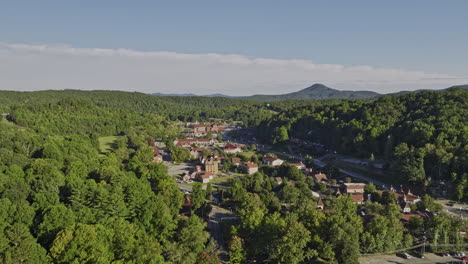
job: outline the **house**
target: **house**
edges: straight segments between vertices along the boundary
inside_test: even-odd
[[[209,158],[205,163],[205,171],[215,174],[218,173],[219,163],[218,160],[217,160],[213,158]]]
[[[411,211],[411,207],[410,209],[409,203],[405,203],[403,207],[402,205],[402,212],[405,213],[410,213]]]
[[[209,133],[216,132],[219,130],[217,124],[215,123],[210,124],[212,125],[205,125],[199,124],[193,125],[194,133],[199,134]]]
[[[324,208],[324,204],[321,198],[320,198],[318,202],[317,203],[317,209],[323,210]]]
[[[297,162],[299,163],[292,163],[291,165],[296,167],[301,170],[305,169],[305,165],[301,162]]]
[[[193,145],[197,145],[204,146],[212,145],[218,142],[217,140],[212,138],[208,139],[194,138],[190,139],[177,139],[173,141],[174,145],[181,147],[189,147]]]
[[[364,202],[364,195],[362,194],[351,194],[351,199],[352,197],[353,202],[359,205],[363,204]]]
[[[345,187],[346,194],[347,193],[364,193],[364,187],[367,185],[363,183],[344,183]]]
[[[203,150],[207,150],[211,151],[209,149],[195,148],[192,147],[188,148],[188,149],[192,157],[195,159],[200,158],[198,157],[202,156],[202,154]]]
[[[405,193],[402,186],[400,187],[400,191],[397,192],[392,186],[390,189],[391,192],[395,193],[396,197],[398,198],[401,204],[409,203],[410,204],[415,204],[420,201],[421,201],[421,198],[418,196],[411,193],[410,189],[409,188],[407,193]]]
[[[242,148],[245,146],[241,145],[231,144],[229,143],[224,146],[224,152],[229,153],[237,153],[242,152]]]
[[[281,166],[284,161],[276,157],[271,156],[267,155],[265,155],[262,160],[263,164],[269,165],[272,166]]]
[[[163,162],[163,156],[158,147],[154,147],[153,149],[154,159],[153,157],[153,162]]]
[[[238,153],[243,151],[241,150],[243,149],[239,148],[226,147],[222,150],[224,150],[224,152],[229,153]]]
[[[304,171],[304,174],[308,176],[312,176],[313,174],[313,169],[311,168],[304,168],[303,173]]]
[[[328,180],[326,174],[320,173],[316,174],[315,173],[314,178],[313,176],[315,182],[320,182],[324,181],[326,182]]]
[[[283,183],[283,181],[281,177],[275,177],[275,180],[278,185],[284,184]]]
[[[214,178],[214,174],[206,171],[205,171],[198,173],[198,177],[202,183],[207,183]]]
[[[258,165],[256,163],[252,162],[244,162],[243,165],[244,171],[248,174],[255,174],[253,173],[258,172]]]
[[[239,166],[241,162],[240,158],[236,157],[232,157],[234,158],[231,158],[231,161],[233,164],[234,165],[238,167],[239,167]]]

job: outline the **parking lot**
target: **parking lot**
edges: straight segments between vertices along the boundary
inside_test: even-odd
[[[168,168],[168,174],[172,176],[176,175],[180,175],[184,173],[194,169],[194,168],[193,164],[189,163],[172,164],[168,162],[166,163],[165,161],[165,164]]]

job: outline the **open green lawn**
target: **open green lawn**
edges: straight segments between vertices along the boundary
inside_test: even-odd
[[[97,140],[99,140],[99,147],[101,152],[103,153],[107,153],[116,148],[117,146],[116,147],[117,139],[121,136],[108,136],[106,137],[101,137]]]
[[[246,158],[244,159],[250,160],[250,158],[256,153],[253,151],[249,151],[247,152],[242,152],[237,154],[240,156],[242,156]]]
[[[209,182],[214,183],[223,183],[228,182],[232,179],[236,177],[237,177],[241,176],[239,177],[245,176],[245,174],[235,174],[228,176],[216,177],[211,181]]]

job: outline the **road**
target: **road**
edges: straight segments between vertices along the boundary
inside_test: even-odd
[[[450,263],[453,261],[459,261],[453,263],[463,263],[459,258],[455,257],[443,257],[430,253],[426,253],[424,260],[416,257],[412,257],[411,259],[405,259],[394,254],[392,255],[381,255],[361,257],[360,256],[359,263],[364,264],[378,264],[393,263],[391,264],[399,263],[404,264],[408,263],[415,264],[421,264],[444,263]]]
[[[218,255],[221,263],[229,263],[228,252],[226,249],[226,246],[224,242],[221,228],[220,223],[223,218],[229,218],[236,217],[232,213],[221,208],[216,206],[213,206],[211,211],[209,215],[208,227],[211,237],[215,240],[218,247],[219,254]]]
[[[388,189],[388,186],[387,186],[382,182],[363,175],[358,173],[343,169],[339,169],[340,172],[353,178],[355,178],[369,182],[373,183],[374,185],[382,187],[384,189]],[[273,153],[278,155],[282,155],[287,157],[293,160],[298,160],[303,161],[305,160],[301,157],[287,153],[274,151],[269,148],[265,147],[263,146],[265,145],[257,145],[257,148],[262,151],[267,152]],[[318,159],[313,159],[314,164],[321,168],[325,167],[327,165],[326,163],[321,161],[323,158],[327,157],[332,154],[327,154],[322,157]],[[232,139],[226,133],[222,136],[227,140],[233,142]],[[359,162],[356,160],[348,158],[347,161]],[[242,144],[241,142],[235,142],[233,143]]]
[[[448,200],[434,200],[437,202],[442,206],[445,211],[452,215],[460,217],[463,219],[467,219],[468,217],[468,206],[465,204],[457,204],[447,205],[451,202]]]

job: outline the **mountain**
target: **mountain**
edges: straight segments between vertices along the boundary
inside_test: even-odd
[[[151,95],[160,96],[187,96],[210,97],[221,97],[243,99],[253,101],[258,101],[262,102],[267,101],[275,101],[291,99],[365,99],[376,98],[382,96],[397,96],[409,93],[416,92],[425,91],[425,89],[413,91],[402,91],[394,93],[382,94],[370,91],[343,91],[330,88],[322,84],[315,84],[311,86],[299,91],[286,94],[274,95],[263,95],[261,94],[249,96],[230,96],[218,93],[207,95],[197,95],[192,93],[186,94],[172,94],[154,93]],[[443,91],[450,88],[468,88],[468,84],[466,85],[458,85],[438,90],[431,90],[434,91]]]
[[[242,97],[242,99],[257,101],[275,101],[289,99],[367,99],[377,97],[382,95],[376,92],[368,91],[342,91],[330,88],[322,84],[315,84],[311,86],[300,91],[286,94],[278,95],[255,95],[246,97]]]

